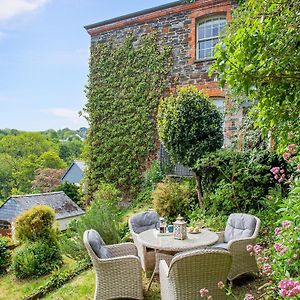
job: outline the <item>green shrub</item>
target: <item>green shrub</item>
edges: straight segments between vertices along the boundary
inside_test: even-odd
[[[121,241],[119,228],[120,220],[120,213],[116,205],[116,200],[113,200],[111,193],[102,191],[96,194],[94,203],[91,206],[81,218],[72,222],[67,230],[60,238],[61,247],[65,255],[69,256],[76,259],[82,259],[88,255],[83,243],[83,234],[85,230],[94,229],[99,232],[104,241],[108,244],[114,244]]]
[[[268,193],[270,188],[274,187],[276,183],[272,176],[270,169],[279,164],[279,160],[275,154],[265,150],[254,150],[242,152],[227,149],[218,151],[203,158],[198,165],[199,169],[203,170],[202,177],[202,182],[206,200],[208,207],[212,208],[214,212],[222,211],[227,214],[236,211],[248,211],[252,209],[257,210],[265,206]]]
[[[8,242],[6,238],[0,236],[0,274],[1,274],[5,273],[10,263],[10,256],[11,258],[10,252],[8,248]]]
[[[40,240],[35,242],[28,242],[21,246],[21,247],[15,254],[13,258],[12,268],[15,273],[16,277],[20,278],[33,277],[37,277],[49,273],[57,267],[61,265],[62,259],[59,248],[57,243],[47,240]]]
[[[163,182],[159,183],[155,189],[152,194],[154,208],[159,215],[166,217],[170,221],[174,221],[179,214],[185,217],[190,209],[191,205],[195,203],[195,194],[190,182],[189,181],[177,182],[170,178],[166,178]]]
[[[66,182],[61,183],[56,189],[55,187],[55,191],[62,191],[73,201],[77,204],[77,205],[82,206],[82,196],[83,196],[79,186],[76,185],[72,183],[70,183],[66,181]]]
[[[15,233],[18,240],[23,242],[32,241],[32,242],[37,241],[40,239],[54,239],[55,241],[56,235],[55,230],[53,226],[55,221],[55,213],[53,209],[47,206],[43,205],[38,205],[26,211],[21,214],[16,218],[15,227]]]

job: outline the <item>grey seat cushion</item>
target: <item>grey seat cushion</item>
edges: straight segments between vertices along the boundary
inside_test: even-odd
[[[109,252],[106,246],[105,247],[105,243],[97,231],[91,229],[88,232],[87,238],[89,243],[91,247],[95,253],[99,258],[104,259],[110,258]]]
[[[246,237],[251,237],[253,234],[255,230],[256,226],[256,221],[255,217],[251,215],[238,213],[235,213],[230,215],[225,229],[224,238],[224,242],[227,243],[231,240],[236,239],[238,239]]]
[[[138,234],[147,230],[151,229],[155,229],[159,221],[159,217],[157,213],[152,211],[146,211],[148,212],[143,212],[132,216],[130,220],[133,231]]]

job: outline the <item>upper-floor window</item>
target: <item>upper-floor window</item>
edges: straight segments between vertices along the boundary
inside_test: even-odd
[[[203,59],[212,58],[214,54],[213,51],[215,46],[218,42],[220,33],[225,26],[226,24],[226,17],[224,16],[218,16],[199,22],[197,27],[197,59]]]

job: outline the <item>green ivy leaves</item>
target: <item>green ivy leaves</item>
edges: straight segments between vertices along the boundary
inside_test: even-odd
[[[156,112],[159,100],[167,86],[167,77],[172,65],[171,49],[166,47],[158,47],[156,34],[143,36],[137,47],[133,45],[134,39],[131,35],[127,37],[124,43],[116,45],[115,41],[94,44],[91,51],[89,80],[87,87],[88,102],[84,110],[88,113],[90,129],[87,139],[88,147],[86,158],[89,166],[87,175],[89,196],[96,190],[100,180],[116,184],[124,192],[134,192],[139,186],[141,179],[141,173],[145,167],[149,156],[156,150],[157,135],[156,130]]]

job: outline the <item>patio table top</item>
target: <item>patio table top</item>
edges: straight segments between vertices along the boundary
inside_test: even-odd
[[[138,234],[138,240],[145,246],[154,249],[159,250],[179,252],[187,250],[200,248],[214,244],[218,241],[219,237],[215,232],[210,231],[206,229],[202,229],[200,233],[194,234],[187,234],[187,239],[181,240],[174,239],[173,235],[164,235],[166,236],[157,235],[157,229],[151,229]]]

